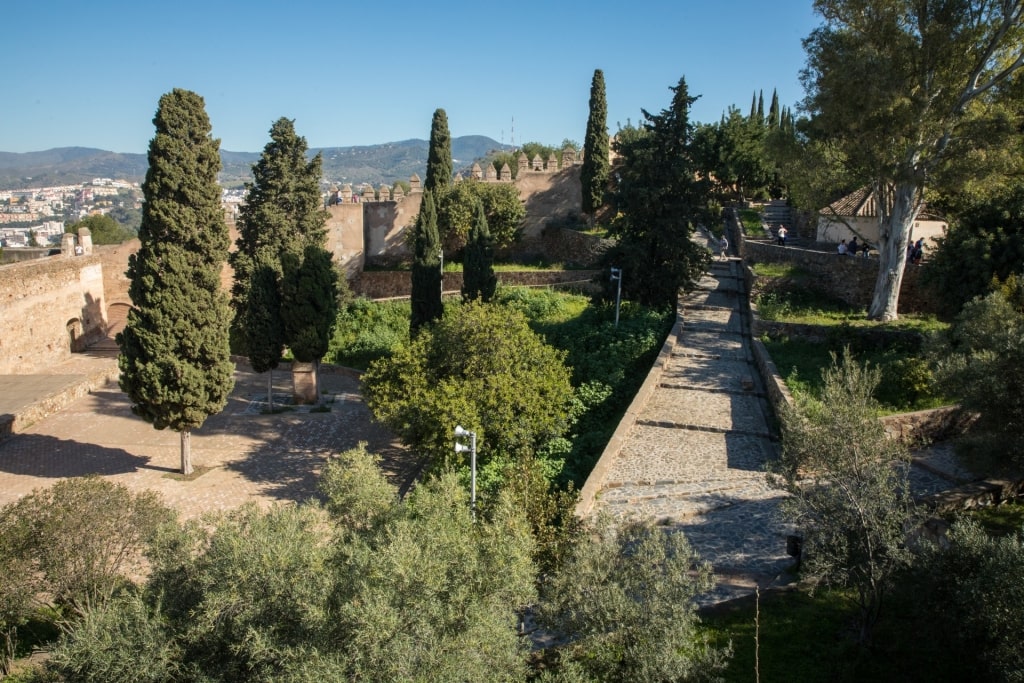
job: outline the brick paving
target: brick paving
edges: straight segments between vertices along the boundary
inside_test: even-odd
[[[115,359],[76,354],[66,363],[54,367],[52,375],[0,376],[0,395],[9,396],[7,409],[22,410],[15,403],[36,405],[53,403],[57,409],[0,442],[0,506],[65,477],[97,474],[136,490],[156,490],[185,518],[195,518],[208,511],[227,510],[251,501],[261,506],[304,500],[315,495],[316,477],[327,458],[366,440],[371,451],[382,455],[382,468],[396,486],[405,487],[415,475],[417,465],[392,435],[372,421],[354,376],[325,372],[320,377],[331,411],[322,413],[299,409],[270,414],[260,412],[266,401],[266,375],[259,375],[242,365],[235,370],[235,388],[225,409],[191,434],[192,464],[204,472],[188,482],[174,476],[180,467],[180,439],[178,433],[168,430],[159,431],[131,413],[128,398],[109,377],[117,377]],[[291,373],[279,370],[274,373],[274,396],[290,396]],[[69,392],[73,395],[65,406],[59,397]],[[76,397],[73,392],[84,393],[83,385],[92,392]]]

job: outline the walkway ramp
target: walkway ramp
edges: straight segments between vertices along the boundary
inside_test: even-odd
[[[602,469],[603,477],[591,512],[608,514],[617,519],[642,519],[685,534],[702,558],[712,562],[718,582],[717,588],[701,600],[705,604],[735,597],[780,581],[793,559],[786,554],[786,536],[789,531],[776,511],[784,493],[768,486],[764,464],[778,454],[770,425],[771,411],[754,360],[750,342],[749,318],[740,260],[715,261],[696,289],[681,299],[681,326],[655,384],[614,454]]]

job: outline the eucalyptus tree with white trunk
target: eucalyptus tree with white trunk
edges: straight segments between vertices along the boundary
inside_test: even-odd
[[[840,147],[854,176],[875,189],[879,213],[879,271],[869,312],[871,319],[892,320],[898,317],[898,301],[911,231],[930,189],[954,190],[969,179],[988,172],[985,150],[998,148],[1009,136],[1019,135],[1024,52],[1024,0],[815,0],[814,9],[825,20],[804,42],[808,62],[801,76],[807,95],[802,107],[811,116],[810,131]]]

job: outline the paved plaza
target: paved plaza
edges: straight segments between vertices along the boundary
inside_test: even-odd
[[[321,377],[329,412],[312,412],[302,407],[265,415],[267,379],[243,365],[235,370],[235,388],[225,409],[191,434],[192,462],[201,474],[188,482],[174,475],[180,470],[180,439],[177,431],[159,430],[132,414],[128,399],[114,381],[103,381],[102,376],[116,377],[116,359],[78,354],[54,369],[53,375],[0,376],[0,414],[14,414],[32,405],[53,401],[55,395],[77,390],[92,378],[92,392],[73,399],[66,405],[0,442],[0,506],[64,477],[98,474],[135,490],[156,490],[185,518],[195,518],[205,512],[232,508],[251,501],[263,506],[307,499],[316,493],[316,478],[327,458],[366,440],[370,451],[382,455],[382,469],[397,486],[404,487],[415,477],[416,464],[392,435],[373,422],[359,392],[358,379],[352,375],[324,372]],[[279,370],[274,373],[275,401],[291,397],[291,373]]]

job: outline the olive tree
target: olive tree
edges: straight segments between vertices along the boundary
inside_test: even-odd
[[[853,587],[858,611],[859,641],[866,644],[882,609],[884,597],[897,571],[909,564],[910,556],[905,545],[905,533],[916,514],[910,496],[907,450],[898,441],[889,438],[877,416],[877,403],[872,395],[880,380],[879,370],[860,366],[847,354],[822,372],[824,385],[819,402],[806,397],[796,406],[784,406],[781,411],[782,433],[782,457],[768,478],[792,494],[783,504],[783,514],[802,533],[803,571],[816,584]]]

